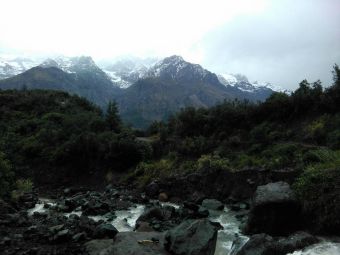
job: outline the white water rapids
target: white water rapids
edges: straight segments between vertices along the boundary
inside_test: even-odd
[[[240,221],[235,217],[235,213],[227,208],[222,211],[210,211],[209,219],[214,222],[219,222],[224,228],[218,232],[215,255],[230,255],[245,244],[249,238],[241,233],[240,228]],[[120,232],[134,231],[136,221],[140,215],[144,212],[145,206],[138,204],[126,210],[119,210],[115,211],[116,218],[110,221],[104,216],[92,216],[88,217],[96,221],[103,220],[111,224]],[[288,255],[340,255],[340,243],[324,239],[326,240],[308,247],[302,250],[287,254]],[[47,203],[52,206],[56,204],[46,199],[41,199],[39,203],[33,208],[28,211],[28,215],[32,215],[36,212],[45,212],[49,209],[44,208],[44,204]],[[76,214],[80,216],[82,212],[80,211],[75,211],[64,215],[67,217],[72,214]],[[170,203],[162,203],[162,205],[169,205],[178,208],[178,205]]]

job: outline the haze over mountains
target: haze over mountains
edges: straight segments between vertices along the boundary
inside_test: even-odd
[[[172,114],[187,106],[198,107],[209,107],[225,100],[232,100],[236,98],[241,100],[246,99],[252,101],[262,101],[275,91],[284,91],[268,83],[249,82],[246,76],[242,75],[222,74],[215,74],[197,64],[189,63],[179,56],[174,55],[160,60],[155,58],[143,59],[133,58],[110,62],[102,62],[97,65],[91,57],[60,57],[47,59],[42,62],[34,59],[8,59],[0,58],[0,89],[47,89],[62,90],[82,96],[105,109],[109,101],[113,100],[117,102],[123,120],[139,128],[144,128],[155,120],[164,120]]]

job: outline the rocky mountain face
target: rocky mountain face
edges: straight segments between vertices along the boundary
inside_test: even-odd
[[[156,120],[165,120],[172,114],[186,107],[210,107],[224,100],[245,99],[252,101],[263,101],[275,91],[281,90],[267,83],[249,82],[246,76],[226,74],[217,75],[203,68],[202,66],[185,61],[182,57],[174,55],[161,60],[132,58],[119,60],[113,63],[102,63],[98,66],[91,57],[59,57],[45,60],[41,64],[37,61],[28,59],[16,59],[10,60],[0,59],[0,89],[47,89],[62,90],[82,96],[90,100],[104,109],[110,100],[116,100],[123,119],[136,127],[143,128]]]
[[[233,94],[228,91],[225,86],[220,83],[216,75],[204,69],[199,65],[192,64],[185,61],[179,56],[173,56],[164,59],[150,68],[144,78],[139,80],[123,92],[122,96],[116,99],[118,103],[120,111],[124,120],[131,123],[136,126],[141,128],[145,127],[155,120],[163,120],[173,113],[181,109],[189,106],[196,107],[208,107],[213,105],[226,99],[234,99]]]

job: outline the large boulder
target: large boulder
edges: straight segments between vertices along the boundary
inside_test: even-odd
[[[268,235],[264,234],[259,234],[253,235],[243,247],[237,252],[232,254],[241,255],[283,255],[294,252],[294,251],[303,249],[305,247],[313,244],[318,242],[317,238],[305,232],[297,232],[287,237],[282,237],[274,238]]]
[[[205,219],[201,220],[187,220],[182,223],[176,227],[170,230],[166,233],[164,245],[166,250],[175,255],[213,255],[215,251],[217,236],[217,232],[218,228],[212,224],[209,220]]]
[[[168,229],[178,224],[178,216],[174,207],[170,206],[156,206],[148,209],[137,219],[136,224],[136,229],[138,229],[143,222],[143,225],[146,221],[154,230],[159,231],[163,231]]]
[[[122,232],[117,234],[113,240],[111,239],[93,240],[85,244],[86,252],[90,255],[171,255],[164,248],[164,233],[148,232]]]
[[[299,229],[300,219],[300,205],[289,185],[284,182],[276,182],[261,186],[258,186],[253,198],[253,202],[245,229],[245,232],[249,234],[261,233],[265,233],[273,235],[286,235]]]
[[[105,223],[98,225],[95,229],[94,234],[94,238],[113,238],[118,232],[118,231],[113,225],[109,224],[106,224]]]

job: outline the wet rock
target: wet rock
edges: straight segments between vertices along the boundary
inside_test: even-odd
[[[106,203],[102,203],[102,202],[98,200],[93,198],[82,206],[83,214],[86,215],[102,215],[110,211],[110,206]]]
[[[87,237],[86,233],[84,232],[80,232],[82,233],[78,233],[74,235],[73,234],[72,240],[75,242],[77,242],[85,240]]]
[[[53,242],[57,243],[61,243],[69,241],[70,237],[71,239],[70,233],[71,232],[67,229],[59,231],[55,236],[54,236],[52,240],[53,240]]]
[[[94,233],[94,238],[113,238],[118,232],[118,231],[113,225],[109,224],[105,224],[103,223],[96,227]]]
[[[178,226],[170,230],[166,233],[164,246],[166,250],[172,254],[179,255],[185,254],[186,255],[213,255],[215,251],[216,242],[217,238],[217,228],[213,225],[208,220],[204,219],[205,220],[187,220],[182,223]]]
[[[139,222],[138,227],[136,229],[137,232],[153,232],[154,230],[150,225],[148,222]]]
[[[159,194],[159,190],[160,190],[159,186],[156,182],[152,182],[146,186],[145,191],[146,195],[150,197],[155,197]]]
[[[204,199],[202,202],[202,206],[208,209],[213,210],[223,210],[224,206],[224,204],[219,201],[215,199]]]
[[[287,237],[282,237],[274,238],[266,234],[259,234],[253,235],[243,247],[238,251],[234,254],[241,255],[283,255],[294,252],[294,251],[299,250],[318,242],[317,238],[305,232],[297,232]]]
[[[162,202],[167,202],[168,200],[168,196],[165,192],[161,192],[158,197],[158,200]]]
[[[250,233],[265,233],[273,235],[285,235],[294,232],[299,228],[300,218],[300,206],[293,192],[288,184],[284,182],[276,182],[261,186],[258,187],[255,193],[252,206],[250,212],[248,221],[245,228],[245,232]]]

